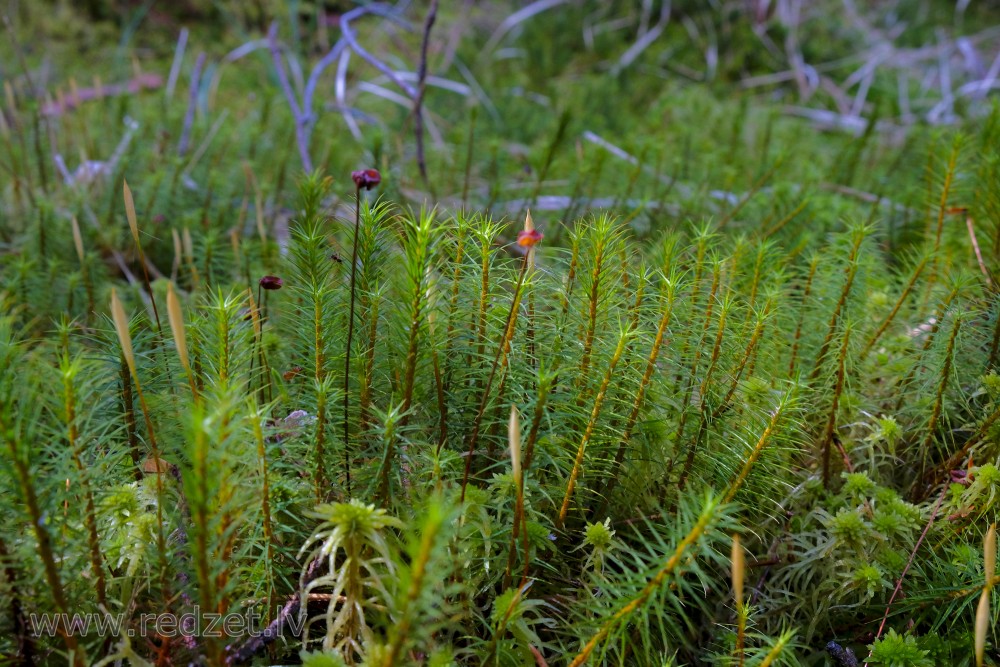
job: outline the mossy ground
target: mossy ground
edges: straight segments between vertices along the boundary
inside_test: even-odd
[[[528,17],[505,3],[442,3],[430,38],[425,113],[426,179],[419,172],[413,101],[400,97],[415,81],[427,6],[376,5],[352,22],[359,43],[398,74],[396,83],[350,48],[319,76],[309,117],[292,109],[305,99],[312,69],[343,33],[336,19],[354,6],[303,2],[132,3],[93,1],[12,4],[4,56],[0,166],[0,429],[4,518],[0,523],[0,652],[12,663],[234,664],[573,664],[824,664],[831,640],[881,665],[971,664],[996,661],[995,524],[998,505],[1000,314],[995,272],[1000,256],[1000,114],[985,94],[938,95],[946,62],[955,89],[986,75],[996,49],[994,9],[903,1],[847,12],[853,3],[813,3],[794,21],[795,3],[728,5],[581,2],[559,3]],[[143,614],[186,614],[196,607],[204,613],[258,612],[286,636],[268,648],[242,634],[199,638],[35,636],[29,613],[108,613],[135,629]],[[895,49],[866,76],[861,68],[887,34]],[[369,192],[350,179],[361,168],[378,168],[382,181]],[[181,26],[190,30],[172,89],[168,86]],[[633,59],[628,51],[662,23],[662,33]],[[86,98],[104,86],[131,82],[142,88]],[[295,640],[287,624],[308,618],[308,633]],[[823,83],[806,95],[795,73]],[[788,70],[796,53],[816,70]]]

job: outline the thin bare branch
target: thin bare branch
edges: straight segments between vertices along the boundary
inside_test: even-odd
[[[353,51],[370,64],[381,72],[394,84],[404,91],[411,101],[417,99],[417,91],[399,79],[394,70],[374,56],[360,45],[350,23],[354,16],[350,16],[351,11],[341,16],[340,25],[343,37]]]
[[[537,1],[521,9],[507,17],[496,29],[484,47],[482,52],[487,54],[493,51],[502,39],[514,28],[521,23],[538,14],[563,4],[565,4],[570,0],[537,0]]]
[[[669,21],[671,8],[671,4],[669,0],[663,0],[661,6],[660,15],[656,24],[642,35],[631,47],[622,54],[617,63],[612,69],[612,74],[617,74],[627,67],[633,62],[653,43],[658,39],[665,29]]]
[[[269,46],[279,82],[295,120],[295,130],[298,148],[304,171],[313,172],[313,163],[309,152],[307,127],[308,119],[304,115],[288,79],[280,46],[277,39],[278,23],[273,22],[268,33]]]
[[[414,125],[416,145],[416,158],[420,174],[425,188],[433,194],[433,190],[427,172],[424,144],[424,128],[423,105],[426,89],[428,51],[431,33],[437,16],[438,0],[432,0],[426,17],[421,45],[416,97],[414,103]]]
[[[184,119],[182,131],[178,146],[178,156],[183,157],[187,151],[190,140],[190,134],[194,118],[196,108],[202,69],[207,55],[202,51],[198,56],[192,72],[189,90],[189,96],[188,105]]]
[[[167,81],[165,92],[165,96],[167,100],[172,99],[179,74],[189,34],[187,28],[182,28],[180,32],[177,44],[175,48],[175,53]]]
[[[338,65],[335,82],[335,97],[340,111],[346,125],[354,138],[360,142],[363,137],[360,129],[353,115],[348,109],[346,101],[346,77],[351,55],[350,49],[344,49],[341,53]]]

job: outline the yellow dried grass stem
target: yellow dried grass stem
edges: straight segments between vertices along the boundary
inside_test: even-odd
[[[141,254],[141,247],[133,196],[130,188],[125,180],[123,180],[123,190],[125,209],[126,215],[132,236]]]
[[[975,620],[975,627],[974,646],[976,665],[980,667],[984,666],[985,652],[985,643],[990,623],[990,596],[992,588],[996,564],[997,548],[996,524],[992,524],[987,532],[984,542],[984,585],[977,609]]]
[[[168,318],[180,362],[185,372],[194,398],[198,401],[198,394],[192,370],[190,365],[188,351],[186,343],[186,329],[184,321],[182,308],[171,281],[168,285],[167,300]]]
[[[81,232],[78,221],[74,215],[71,219],[71,224],[74,243],[78,258],[82,266],[85,260],[85,255]]]
[[[508,434],[513,476],[516,483],[521,487],[521,438],[519,418],[516,406],[511,405],[511,409],[508,426]]]
[[[524,576],[521,581],[522,585],[526,582],[529,565],[529,544],[527,538],[527,528],[524,513],[524,494],[525,484],[521,460],[522,454],[521,428],[517,407],[512,403],[508,425],[508,436],[513,476],[517,489],[517,493],[513,527],[508,552],[508,560],[504,577],[504,589],[509,586],[514,563],[514,559],[517,548],[517,540],[520,534],[523,538]]]
[[[745,628],[746,618],[743,607],[743,595],[745,572],[744,552],[738,534],[733,534],[731,557],[731,582],[733,590],[734,604],[736,610],[737,630],[735,653],[739,665],[744,665]]]
[[[991,583],[994,578],[997,553],[997,543],[996,524],[993,524],[988,530],[984,546],[984,569],[987,586],[991,586]]]
[[[745,565],[744,554],[739,535],[735,534],[733,536],[731,556],[731,578],[735,603],[737,607],[743,605],[743,594],[745,571]]]
[[[128,320],[115,288],[112,288],[111,297],[111,307],[112,317],[116,331],[125,359],[133,378],[137,380],[137,376],[134,356],[129,328]]]
[[[975,621],[975,632],[974,645],[975,659],[977,667],[981,667],[984,665],[985,651],[985,642],[989,627],[990,605],[990,594],[989,589],[984,588],[977,609]]]
[[[180,361],[186,372],[190,373],[190,367],[188,353],[186,343],[186,332],[181,305],[175,291],[172,283],[168,283],[167,301],[168,311],[168,318]]]

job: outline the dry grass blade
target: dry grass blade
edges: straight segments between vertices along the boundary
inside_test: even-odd
[[[189,228],[185,227],[182,231],[182,241],[185,257],[189,263],[193,263],[194,259],[193,254],[193,240]]]
[[[513,475],[516,486],[516,503],[510,542],[508,552],[508,560],[504,575],[504,588],[510,587],[511,579],[517,548],[517,542],[519,535],[523,542],[524,573],[521,582],[521,586],[526,585],[530,563],[530,550],[524,513],[524,491],[525,487],[521,459],[522,448],[519,416],[516,405],[512,404],[508,426],[508,434]]]
[[[85,255],[81,232],[78,222],[75,216],[71,218],[72,231],[75,248],[80,262],[83,264],[85,260]]]
[[[741,667],[745,664],[745,653],[744,649],[745,643],[746,617],[743,607],[743,595],[745,571],[744,551],[738,534],[733,534],[731,557],[731,576],[737,624],[737,632],[735,652],[737,664]]]
[[[182,242],[176,228],[172,228],[171,232],[174,250],[174,255],[170,278],[173,281],[177,279],[178,272],[181,264],[183,255]]]
[[[984,665],[986,636],[989,628],[990,606],[990,592],[988,588],[983,589],[977,609],[975,624],[975,634],[974,645],[975,659],[977,667],[981,667]]]
[[[735,534],[733,536],[731,556],[731,578],[735,603],[737,607],[741,606],[743,602],[743,594],[745,570],[745,566],[744,553],[739,536]]]
[[[612,69],[613,73],[617,74],[629,66],[652,44],[658,39],[665,29],[669,21],[671,6],[670,2],[664,1],[661,5],[660,14],[658,22],[638,38],[635,43],[626,50],[621,56],[616,64]]]
[[[994,523],[989,529],[986,536],[984,544],[984,566],[985,578],[988,587],[994,578],[997,553],[997,537],[996,524]]]
[[[117,294],[116,288],[112,288],[111,295],[111,308],[112,316],[117,335],[127,364],[132,375],[136,378],[136,368],[131,338],[129,330],[129,321]]]
[[[997,545],[996,524],[992,524],[989,529],[984,540],[984,578],[985,582],[977,609],[974,628],[975,632],[974,643],[976,666],[981,667],[984,663],[986,637],[989,629],[990,611],[990,595],[993,585],[997,552]]]
[[[974,228],[974,221],[972,215],[966,215],[966,224],[969,237],[981,272],[986,280],[987,286],[992,287],[993,284],[991,274],[984,261],[983,257]]]
[[[539,0],[509,15],[496,29],[483,49],[482,54],[490,53],[509,32],[521,23],[540,13],[566,3],[569,0]]]
[[[172,283],[168,283],[167,299],[168,315],[172,333],[175,339],[178,355],[185,371],[190,371],[189,359],[186,344],[185,326],[181,307]]]
[[[143,279],[146,291],[149,295],[148,300],[151,306],[159,338],[162,343],[163,331],[149,277],[149,272],[146,259],[144,255],[140,240],[133,196],[127,183],[123,178],[123,191],[126,213],[132,236],[134,240],[139,261],[143,274]]]
[[[508,431],[513,476],[516,483],[521,486],[521,438],[519,418],[516,406],[512,405],[509,418]]]
[[[134,201],[132,193],[127,183],[127,181],[123,180],[123,189],[125,208],[127,218],[132,236],[138,248],[140,245],[139,233],[137,225],[137,220]]]

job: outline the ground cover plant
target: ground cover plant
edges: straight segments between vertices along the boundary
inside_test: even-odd
[[[1000,66],[997,15],[975,3],[618,3],[546,0],[532,3],[136,3],[7,3],[0,179],[0,654],[8,664],[606,665],[979,665],[999,662],[996,528],[1000,486],[1000,198],[1000,110],[989,98]]]

